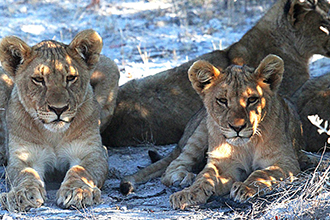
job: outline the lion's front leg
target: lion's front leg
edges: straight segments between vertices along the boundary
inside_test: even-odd
[[[62,183],[60,188],[57,193],[57,203],[60,207],[65,208],[78,208],[78,209],[97,204],[99,204],[101,200],[101,188],[106,178],[108,170],[107,156],[104,151],[104,149],[100,150],[101,149],[94,149],[90,150],[88,155],[86,155],[79,165],[72,166],[67,172],[65,177]]]
[[[279,182],[291,177],[299,172],[299,166],[297,166],[297,163],[292,163],[285,165],[275,165],[267,167],[266,169],[254,171],[244,182],[235,182],[231,189],[230,196],[236,201],[243,202],[256,195],[262,195],[272,190],[272,187]]]
[[[3,208],[13,212],[16,211],[20,212],[23,211],[27,211],[32,208],[38,208],[45,202],[46,192],[44,187],[44,183],[41,179],[39,175],[34,169],[30,168],[24,168],[13,180],[9,179],[11,186],[11,190],[7,193],[3,193],[0,195],[1,203]],[[7,172],[14,172],[17,170],[9,168]]]
[[[206,203],[207,199],[212,195],[215,194],[219,195],[223,195],[228,193],[233,182],[233,178],[226,172],[222,172],[222,170],[219,170],[219,166],[217,166],[209,162],[204,169],[197,177],[195,182],[189,187],[181,191],[175,193],[170,196],[170,203],[174,209],[184,209],[187,207],[194,205]]]
[[[60,207],[65,208],[69,208],[74,207],[79,209],[82,208],[100,203],[101,193],[100,189],[97,186],[88,172],[84,167],[78,165],[71,168],[67,173],[63,182],[62,183],[60,188],[57,193],[57,203]]]

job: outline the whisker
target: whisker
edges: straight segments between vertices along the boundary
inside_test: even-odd
[[[84,101],[79,104],[77,108],[79,108],[88,101],[92,100],[94,97],[89,97],[89,98],[84,100]]]

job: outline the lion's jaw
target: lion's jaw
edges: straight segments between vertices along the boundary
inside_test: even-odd
[[[48,130],[52,132],[63,132],[67,130],[70,126],[72,121],[74,120],[75,114],[76,113],[72,113],[68,112],[69,113],[64,112],[64,113],[58,116],[54,113],[50,112],[38,112],[38,118],[42,123],[44,127]]]
[[[56,121],[51,123],[45,124],[44,123],[44,127],[48,130],[52,132],[63,132],[67,130],[69,127],[70,125],[71,124],[63,121]]]
[[[238,132],[235,131],[231,129],[231,131],[223,132],[224,135],[227,143],[228,143],[235,146],[242,146],[247,144],[250,140],[254,133],[252,129],[243,129],[242,131]]]

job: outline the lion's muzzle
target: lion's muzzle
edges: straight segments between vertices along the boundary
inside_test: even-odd
[[[38,111],[38,117],[42,122],[44,124],[45,128],[53,132],[56,132],[63,131],[69,128],[70,124],[74,118],[76,113],[75,112],[77,111],[72,110],[68,104],[64,104],[66,105],[48,105],[44,111]]]

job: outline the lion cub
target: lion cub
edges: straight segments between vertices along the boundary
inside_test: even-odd
[[[46,194],[44,183],[45,174],[57,170],[67,172],[63,181],[57,193],[57,204],[64,208],[80,208],[99,203],[101,195],[100,189],[105,181],[108,172],[107,153],[102,145],[99,128],[100,108],[94,95],[90,80],[94,68],[99,60],[102,44],[102,38],[93,30],[86,30],[77,34],[70,44],[66,45],[55,41],[43,41],[32,47],[16,37],[5,37],[0,43],[0,61],[7,74],[13,79],[14,85],[9,102],[6,115],[9,137],[9,160],[7,168],[7,177],[11,188],[9,192],[1,194],[1,202],[3,207],[10,211],[26,211],[32,208],[40,207],[44,202]]]
[[[223,195],[228,194],[237,201],[244,201],[257,194],[261,194],[277,182],[291,177],[300,171],[298,160],[300,156],[300,150],[303,146],[300,123],[295,113],[289,106],[277,93],[283,76],[284,66],[282,59],[274,55],[268,55],[255,70],[246,66],[230,66],[224,71],[219,70],[206,61],[196,61],[189,70],[188,74],[193,87],[202,99],[207,110],[206,120],[208,140],[208,159],[205,168],[200,172],[191,186],[170,196],[171,206],[183,209],[188,206],[205,203],[212,194]]]

